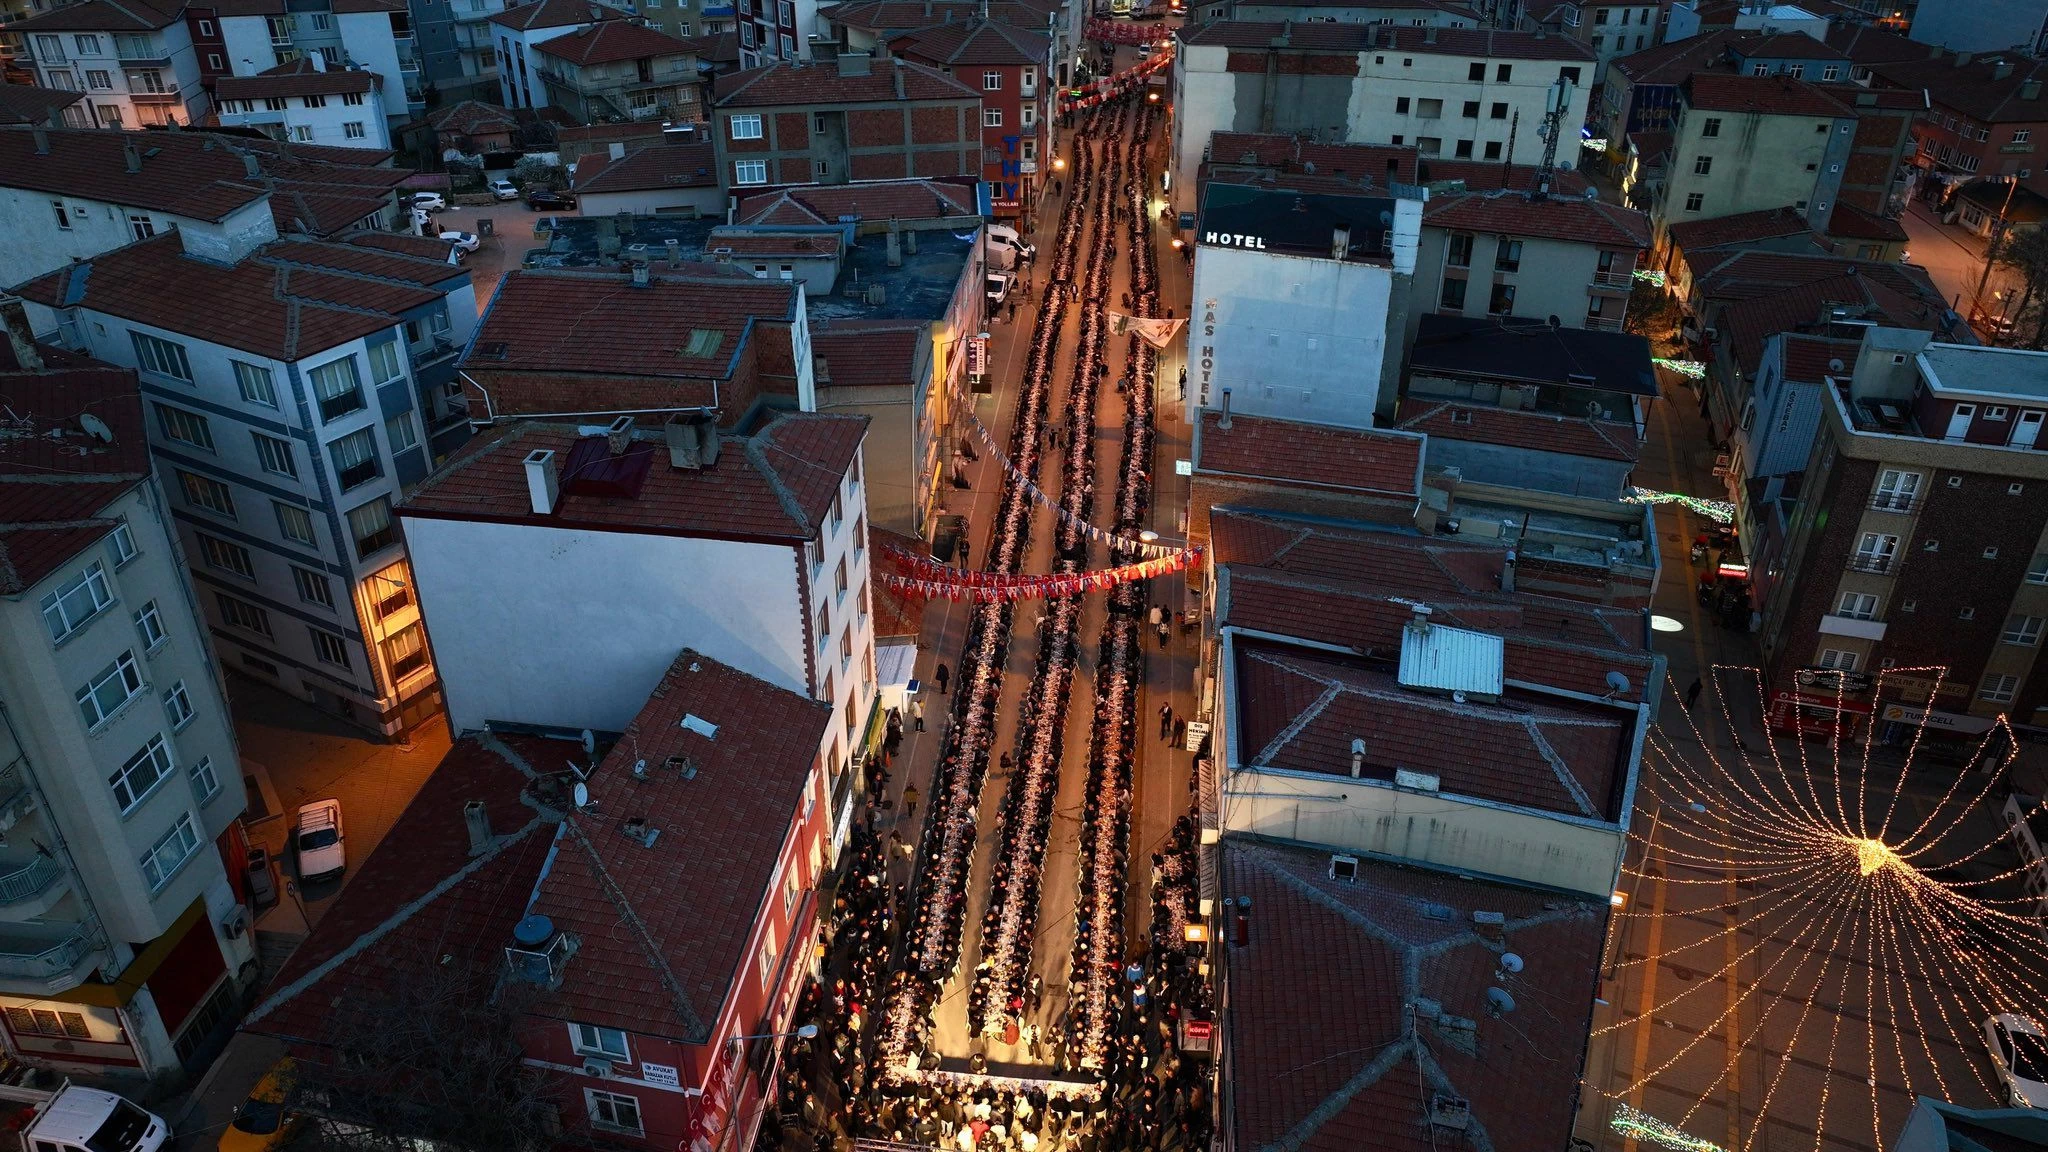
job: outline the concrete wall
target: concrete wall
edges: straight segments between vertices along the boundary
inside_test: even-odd
[[[411,118],[396,42],[392,29],[390,13],[378,11],[362,13],[336,13],[334,17],[346,52],[351,59],[382,79],[380,97],[388,125],[402,124]]]
[[[724,207],[724,196],[716,185],[698,188],[669,188],[622,192],[579,194],[579,214],[592,217],[609,216],[625,210],[644,215],[688,214],[692,208],[702,217],[715,217],[721,215]]]
[[[1595,244],[1539,237],[1510,237],[1481,233],[1474,234],[1470,267],[1453,269],[1447,265],[1450,229],[1425,225],[1418,251],[1415,304],[1409,311],[1403,347],[1412,347],[1419,329],[1419,316],[1429,313],[1481,316],[1488,315],[1493,283],[1514,284],[1516,292],[1510,316],[1545,319],[1555,315],[1565,327],[1588,328],[1589,307],[1596,294],[1591,289],[1602,249]],[[1635,252],[1617,250],[1613,271],[1623,274],[1623,286],[1598,295],[1605,301],[1601,319],[1621,323],[1628,298],[1626,274],[1634,268]],[[1497,273],[1495,267],[1502,241],[1519,238],[1523,245],[1518,272]],[[1444,301],[1444,280],[1458,276],[1468,280],[1462,308],[1448,307]]]
[[[331,147],[389,150],[389,115],[380,92],[374,89],[351,106],[341,94],[318,97],[286,97],[284,110],[271,111],[262,99],[221,100],[218,110],[222,125],[255,128],[291,141]],[[397,94],[403,102],[402,86]]]
[[[1379,396],[1395,273],[1387,267],[1201,245],[1195,262],[1194,309],[1188,401],[1189,419],[1201,408],[1221,406],[1221,388],[1231,388],[1233,411],[1352,427],[1371,427]]]
[[[226,63],[232,75],[241,76],[254,75],[275,66],[277,62],[276,50],[271,41],[266,17],[259,15],[221,17],[218,25],[226,50]]]
[[[84,93],[89,122],[96,127],[190,126],[203,120],[212,107],[188,25],[176,20],[163,29],[122,35],[147,42],[131,52],[118,52],[115,36],[109,32],[84,33],[97,41],[97,52],[80,53],[75,32],[19,34],[38,69],[38,84]],[[162,93],[140,86],[131,91],[129,71],[156,71]],[[122,56],[168,62],[129,70],[121,63]],[[105,86],[92,84],[92,72],[106,72]]]
[[[1815,189],[1839,135],[1845,157],[1854,120],[1806,116],[1745,114],[1687,107],[1683,107],[1676,122],[1672,161],[1661,200],[1653,210],[1654,243],[1661,246],[1670,224],[1711,219],[1787,205],[1808,213],[1818,211]],[[1695,169],[1701,156],[1712,157],[1708,173],[1701,176]],[[1719,120],[1717,137],[1703,136],[1707,120]],[[1700,209],[1686,209],[1690,194],[1703,196]],[[1822,124],[1829,126],[1826,133],[1815,131]],[[1840,173],[1834,173],[1835,186],[1839,186]]]
[[[0,248],[0,281],[10,286],[135,241],[135,234],[129,216],[146,215],[158,232],[197,223],[184,218],[71,195],[58,195],[35,189],[10,187],[0,188],[0,234],[8,238]],[[61,202],[65,208],[61,222],[55,204]]]

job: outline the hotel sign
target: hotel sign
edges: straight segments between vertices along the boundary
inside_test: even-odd
[[[1267,246],[1265,238],[1261,236],[1211,231],[1203,231],[1202,236],[1202,243],[1213,246],[1232,247],[1254,250],[1266,250]]]

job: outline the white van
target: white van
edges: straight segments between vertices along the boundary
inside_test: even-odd
[[[158,1152],[170,1135],[166,1122],[114,1093],[67,1084],[38,1105],[34,1118],[23,1133],[22,1145],[26,1152]],[[18,1090],[7,1093],[10,1098],[19,1095]]]
[[[986,273],[985,284],[985,292],[991,311],[1003,303],[1011,286],[1012,278],[1008,274],[997,272]]]
[[[1014,257],[1029,262],[1035,255],[1035,246],[1023,240],[1017,231],[1010,226],[998,224],[988,224],[985,229],[990,250],[1005,249]]]

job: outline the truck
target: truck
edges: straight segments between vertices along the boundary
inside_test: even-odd
[[[27,1152],[159,1152],[171,1133],[166,1121],[112,1092],[75,1085],[66,1080],[53,1091],[0,1083],[0,1101],[26,1105],[31,1114],[24,1123],[8,1125],[21,1130],[21,1147]]]

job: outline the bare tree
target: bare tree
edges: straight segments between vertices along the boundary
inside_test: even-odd
[[[2048,234],[2039,228],[2008,229],[2000,240],[1996,254],[1997,263],[2018,273],[2021,279],[2017,301],[2002,312],[2011,322],[2015,338],[2008,340],[2001,335],[1993,342],[2018,344],[2038,349],[2048,342]],[[2018,337],[2018,333],[2029,333],[2028,337]]]

